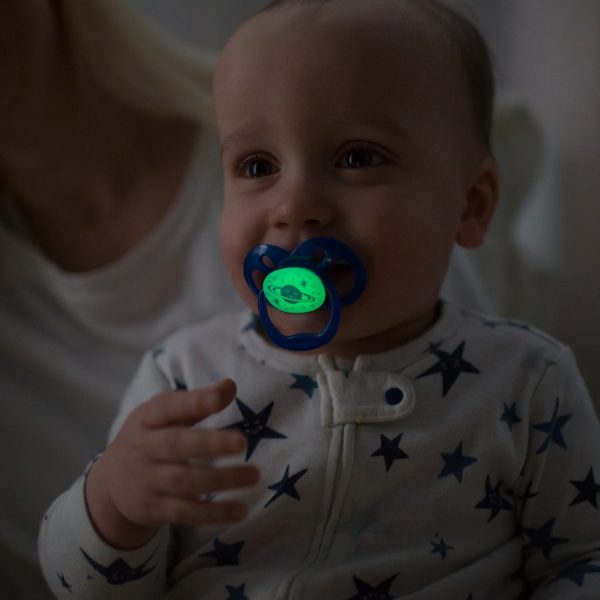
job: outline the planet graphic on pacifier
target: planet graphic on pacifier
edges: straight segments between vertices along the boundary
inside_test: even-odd
[[[263,284],[263,290],[270,304],[282,311],[289,313],[309,313],[319,308],[324,304],[326,297],[326,290],[320,278],[311,270],[300,267],[285,267],[268,274]]]
[[[365,288],[366,272],[362,261],[349,247],[335,239],[323,237],[315,237],[304,241],[291,251],[269,244],[260,244],[249,251],[244,260],[244,277],[247,285],[257,297],[258,315],[265,333],[271,342],[288,350],[299,351],[314,350],[329,343],[335,337],[340,321],[340,314],[343,308],[355,302]],[[315,332],[300,331],[288,336],[278,329],[269,316],[269,307],[285,313],[303,314],[316,311],[322,307],[326,308],[329,314],[327,322],[321,331]],[[350,272],[353,277],[352,289],[339,292],[334,281],[341,270]],[[254,272],[266,274],[260,285],[254,278]]]

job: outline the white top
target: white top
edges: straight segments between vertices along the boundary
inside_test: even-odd
[[[0,421],[0,570],[4,584],[20,590],[9,598],[40,598],[41,574],[21,572],[12,564],[21,558],[34,565],[37,561],[36,538],[41,518],[48,505],[80,472],[91,456],[105,448],[107,432],[125,388],[145,350],[183,324],[212,315],[219,308],[231,309],[240,305],[221,264],[218,237],[222,183],[217,141],[206,131],[195,150],[179,197],[159,226],[127,256],[106,267],[89,272],[73,274],[62,271],[26,239],[16,220],[5,215],[0,227],[0,394],[5,412]],[[5,573],[7,547],[11,548],[11,562]]]
[[[240,498],[251,507],[247,519],[234,525],[164,528],[145,546],[132,552],[113,549],[98,537],[87,515],[82,477],[50,507],[40,537],[40,551],[45,574],[57,598],[151,600],[163,597],[182,600],[355,600],[405,598],[412,600],[598,600],[600,587],[600,424],[570,351],[557,341],[521,323],[489,319],[445,303],[435,326],[411,343],[380,354],[358,356],[355,360],[288,352],[271,346],[256,333],[250,313],[229,314],[181,331],[146,355],[126,396],[113,433],[134,407],[164,389],[201,387],[227,376],[237,382],[237,399],[224,410],[203,422],[200,427],[239,429],[247,438],[247,454],[222,461],[255,463],[261,471],[261,482],[251,489],[217,493],[217,499]]]

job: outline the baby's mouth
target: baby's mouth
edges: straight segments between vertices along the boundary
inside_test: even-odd
[[[343,261],[334,261],[325,273],[325,277],[327,277],[335,287],[339,295],[343,297],[351,291],[355,284],[355,277],[354,272],[350,265]]]
[[[277,246],[262,244],[251,249],[245,257],[243,271],[246,284],[258,298],[258,313],[266,333],[270,340],[283,348],[296,351],[310,351],[321,347],[332,341],[340,323],[340,310],[357,300],[364,290],[366,282],[366,271],[362,262],[350,247],[332,238],[316,237],[303,241],[292,252]],[[297,321],[300,327],[289,333],[288,321]],[[304,333],[305,325],[311,329],[314,323],[318,325],[317,330]]]

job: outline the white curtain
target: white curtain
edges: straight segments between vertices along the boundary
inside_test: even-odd
[[[470,5],[496,56],[499,86],[524,99],[540,126],[544,139],[544,177],[521,212],[515,226],[517,241],[540,278],[552,277],[549,285],[544,281],[543,294],[533,303],[544,310],[543,326],[572,346],[594,397],[600,407],[600,371],[596,366],[600,345],[600,3],[594,0],[471,0]]]

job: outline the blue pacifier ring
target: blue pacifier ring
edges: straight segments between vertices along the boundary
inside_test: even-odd
[[[254,282],[253,275],[253,271],[268,273],[283,265],[278,264],[282,262],[289,256],[289,252],[275,245],[261,244],[252,249],[246,256],[244,262],[244,276],[246,283],[255,294],[259,295],[261,291]],[[263,262],[265,257],[272,261],[276,267],[269,267]]]
[[[334,262],[345,262],[352,268],[355,280],[355,283],[351,291],[340,298],[341,306],[346,306],[354,302],[362,293],[366,284],[366,270],[362,262],[357,256],[349,247],[334,239],[322,237],[317,237],[306,240],[290,253],[290,261],[301,251],[305,252],[309,250],[309,260],[315,250],[321,250],[325,252],[325,256],[316,267],[311,268],[324,280],[328,279],[327,272]],[[308,266],[304,264],[302,266]]]
[[[244,262],[244,277],[248,286],[258,297],[258,307],[259,317],[267,335],[273,343],[290,350],[312,350],[329,343],[335,335],[339,326],[341,308],[354,302],[362,293],[366,284],[366,271],[362,262],[350,248],[332,238],[318,237],[306,240],[290,252],[274,245],[262,244],[255,247],[247,255]],[[277,310],[281,310],[269,302],[263,290],[259,289],[254,281],[253,273],[257,271],[269,274],[287,267],[299,267],[310,270],[318,276],[326,291],[326,301],[329,305],[330,315],[328,323],[320,333],[302,333],[286,336],[277,329],[268,315],[268,305],[270,304]],[[352,290],[341,298],[332,282],[328,278],[327,273],[332,264],[341,262],[347,263],[353,271],[354,283]],[[317,250],[325,254],[316,262],[314,257]],[[274,266],[265,265],[265,258],[269,259]]]
[[[327,292],[327,297],[329,301],[330,314],[328,322],[322,331],[318,333],[301,333],[289,335],[285,335],[280,332],[272,322],[268,314],[268,309],[269,303],[264,292],[260,292],[258,298],[258,308],[260,321],[267,335],[271,341],[281,347],[289,350],[302,351],[312,350],[327,344],[332,340],[336,333],[339,326],[340,316],[340,300],[337,291],[331,289],[329,282],[324,282]]]

